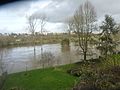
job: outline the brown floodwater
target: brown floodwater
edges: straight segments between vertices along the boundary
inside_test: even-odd
[[[4,48],[0,49],[1,60],[3,64],[3,67],[9,72],[7,73],[12,73],[24,71],[33,69],[44,68],[48,67],[55,66],[63,65],[77,62],[82,60],[83,58],[83,57],[82,53],[78,53],[79,49],[78,50],[78,46],[76,46],[72,43],[71,42],[70,46],[61,46],[61,44],[47,44],[40,46],[42,45],[38,46],[35,46],[35,51],[33,46],[18,47],[8,48]],[[90,58],[97,57],[97,55],[95,54],[91,55],[90,55],[86,58]],[[98,51],[94,49],[91,49],[91,53],[92,52],[98,53]],[[41,46],[42,48],[42,53],[41,50]]]

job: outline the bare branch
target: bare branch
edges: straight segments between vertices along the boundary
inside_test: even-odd
[[[86,54],[88,50],[88,45],[90,41],[91,35],[93,31],[94,25],[95,20],[96,22],[96,13],[94,8],[90,2],[88,1],[86,2],[84,2],[86,3],[82,5],[77,9],[79,10],[76,10],[75,14],[74,14],[72,22],[73,22],[72,26],[74,27],[74,31],[76,32],[78,33],[76,33],[78,37],[78,41],[79,45],[82,50],[84,54],[84,60],[86,60]]]

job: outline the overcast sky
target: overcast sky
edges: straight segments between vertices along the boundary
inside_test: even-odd
[[[87,0],[27,0],[25,1],[12,3],[1,6],[0,7],[0,33],[9,33],[13,32],[18,33],[28,33],[28,30],[26,29],[27,25],[27,21],[26,16],[28,16],[34,14],[38,15],[42,13],[46,14],[47,18],[47,22],[48,21],[45,27],[46,30],[50,32],[60,32],[64,31],[64,23],[65,19],[74,14],[75,11],[78,7],[79,6],[85,2]],[[108,14],[114,17],[117,22],[120,22],[120,0],[88,0],[92,3],[96,10],[97,14],[97,19],[100,24],[104,19],[104,15],[107,14]],[[39,31],[39,30],[40,29],[36,30]]]

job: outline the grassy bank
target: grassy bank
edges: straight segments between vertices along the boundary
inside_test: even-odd
[[[5,82],[4,90],[70,90],[70,88],[72,88],[75,82],[76,79],[77,81],[77,77],[75,77],[66,73],[66,69],[67,71],[71,66],[69,65],[65,65],[67,66],[63,66],[55,68],[51,68],[36,70],[34,70],[26,72],[22,72],[14,74],[9,75],[6,84]],[[15,88],[20,88],[18,89]]]
[[[71,90],[73,87],[73,90],[119,90],[120,86],[120,55],[110,55],[108,59],[106,60],[102,59],[104,58],[98,59],[92,59],[86,62],[81,62],[69,65],[60,66],[55,68],[49,68],[43,69],[33,70],[26,72],[22,72],[8,75],[8,78],[4,86],[4,90]],[[18,88],[20,89],[17,89]]]

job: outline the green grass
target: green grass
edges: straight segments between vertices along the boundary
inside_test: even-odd
[[[52,68],[42,69],[29,71],[26,73],[27,72],[22,72],[9,75],[7,80],[4,86],[4,89],[6,90],[10,90],[10,89],[15,87],[22,88],[19,90],[23,89],[21,90],[70,90],[70,88],[72,88],[74,84],[75,80],[77,80],[77,78],[73,76],[66,73],[66,70],[75,65],[69,66],[71,65],[64,65],[66,66],[61,66],[56,68]]]
[[[94,72],[96,70],[106,70],[115,65],[120,65],[120,55],[111,55],[108,60],[104,60],[99,63],[96,63],[92,65],[91,63],[90,65],[84,64],[75,64],[59,66],[55,68],[51,68],[41,69],[33,70],[26,72],[22,72],[8,75],[8,78],[4,86],[4,90],[11,90],[9,89],[17,87],[21,89],[16,89],[19,90],[69,90],[75,86],[76,82],[80,82],[80,78],[76,77],[73,76],[67,73],[67,69],[68,70],[72,68],[81,67],[81,68],[83,72],[81,73],[88,72],[88,74],[90,70],[90,72]],[[88,80],[91,77],[87,76],[86,76]],[[81,76],[80,76],[81,78],[83,77]],[[14,90],[16,90],[15,88]]]

